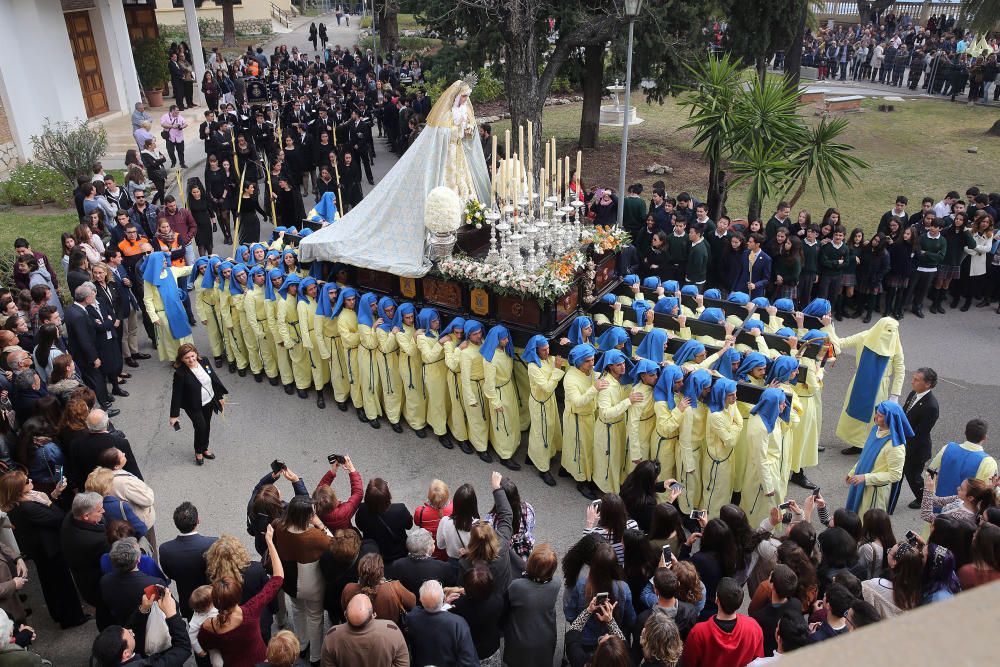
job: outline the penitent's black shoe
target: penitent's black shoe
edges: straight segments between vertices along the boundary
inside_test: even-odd
[[[390,425],[393,431],[397,433],[401,433],[403,432],[403,428],[401,424],[397,422],[398,423],[394,423],[390,422]]]
[[[414,432],[417,437],[423,439],[427,437],[427,432],[426,427],[422,427],[424,428],[416,429]]]
[[[793,472],[788,480],[798,486],[808,490],[813,490],[817,488],[817,485],[810,480],[803,471]]]
[[[512,457],[508,459],[500,459],[500,464],[504,467],[512,471],[516,471],[521,469],[521,465],[514,461]]]
[[[852,446],[842,449],[841,452],[844,455],[854,455],[862,453],[862,448]]]
[[[475,451],[471,445],[466,441],[459,441],[458,445],[461,451],[469,455],[473,454]]]
[[[493,459],[492,455],[487,451],[482,451],[484,452],[479,452],[478,456],[483,462],[488,463],[492,463]]]
[[[596,499],[596,495],[592,491],[589,483],[585,482],[577,482],[576,487],[579,493],[587,499],[592,501]]]
[[[911,509],[920,509],[922,504],[920,499],[914,499],[914,500],[907,504],[907,507]]]
[[[556,486],[557,484],[556,480],[553,477],[549,471],[540,472],[540,476],[544,483],[549,486]]]
[[[438,437],[439,441],[444,448],[449,449],[454,449],[454,444],[446,434]]]
[[[308,394],[306,390],[302,389],[297,389],[296,392],[299,398],[304,399],[308,398]]]

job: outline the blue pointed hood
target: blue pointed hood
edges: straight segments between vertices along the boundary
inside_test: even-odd
[[[742,328],[747,331],[756,330],[765,333],[766,329],[765,325],[760,319],[754,318],[749,318],[743,322]]]
[[[669,409],[673,410],[676,406],[676,401],[674,393],[674,385],[679,380],[683,380],[683,371],[679,366],[671,364],[662,368],[658,381],[654,388],[654,401],[665,401]]]
[[[274,268],[268,271],[264,289],[265,297],[268,301],[276,301],[276,294],[273,285],[272,280],[277,277],[284,278],[284,273],[278,268]]]
[[[429,307],[425,307],[420,310],[417,315],[417,328],[421,329],[425,331],[425,336],[435,338],[435,330],[432,329],[432,323],[437,319],[439,330],[441,325],[440,316],[437,310]]]
[[[736,380],[736,374],[732,366],[739,363],[741,355],[735,348],[728,348],[721,354],[719,360],[711,368],[716,371],[725,378],[732,380]]]
[[[749,295],[743,292],[731,292],[727,299],[728,302],[743,306],[747,305],[750,301]]]
[[[409,302],[404,302],[397,307],[396,315],[397,325],[402,331],[406,325],[403,318],[407,315],[412,315],[416,316],[416,310],[415,305]],[[414,317],[414,324],[416,324],[416,317]]]
[[[664,280],[661,285],[664,289],[665,295],[669,296],[673,295],[680,290],[679,282],[675,280]]]
[[[578,316],[573,321],[566,335],[571,345],[578,345],[585,342],[593,342],[594,336],[594,327],[593,322],[589,317],[583,316]],[[589,339],[586,341],[583,340],[583,329],[590,328],[591,332]]]
[[[787,338],[795,335],[795,331],[788,327],[781,327],[774,332],[774,335],[784,338]]]
[[[223,276],[223,272],[227,269],[233,270],[235,264],[232,262],[227,260],[221,262],[217,267],[217,273],[216,286],[219,291],[225,291],[228,287],[228,279]]]
[[[483,327],[482,323],[473,319],[469,319],[464,321],[463,330],[464,336],[467,340],[470,335],[478,331],[482,331]]]
[[[178,340],[191,335],[191,329],[183,303],[185,295],[178,286],[175,276],[169,268],[169,254],[162,252],[154,252],[147,257],[142,268],[142,280],[155,286],[160,294],[163,303],[168,325],[172,336]]]
[[[654,307],[654,312],[663,314],[676,316],[679,312],[679,307],[680,303],[677,297],[670,296],[659,298]]]
[[[763,310],[770,306],[770,301],[765,297],[758,297],[751,300],[758,310]]]
[[[601,357],[595,366],[595,370],[599,373],[604,373],[608,366],[620,363],[625,363],[625,374],[622,378],[623,384],[633,366],[632,363],[621,350],[616,349],[612,349],[607,351],[602,352]]]
[[[684,396],[690,400],[692,408],[697,408],[699,398],[702,392],[712,384],[712,377],[708,370],[699,369],[690,373],[685,380],[683,390]]]
[[[631,287],[632,286],[639,284],[640,280],[638,275],[634,274],[628,274],[623,277],[624,284]]]
[[[378,318],[384,320],[379,327],[382,331],[390,332],[393,327],[401,327],[399,318],[398,307],[395,301],[391,298],[387,296],[383,296],[378,300],[377,309]],[[387,308],[395,308],[393,316],[389,317],[387,313]]]
[[[624,343],[626,355],[631,356],[632,348],[630,337],[623,327],[613,326],[604,332],[597,341],[597,346],[599,350],[604,351],[611,350]]]
[[[704,292],[704,297],[709,299],[713,299],[720,300],[722,296],[720,290],[715,288],[711,288]]]
[[[488,331],[480,348],[480,354],[488,361],[492,362],[496,352],[500,345],[501,339],[506,338],[508,343],[501,349],[513,360],[515,357],[514,348],[510,333],[508,329],[501,325],[496,325]]]
[[[222,259],[217,256],[215,256],[208,259],[208,267],[204,273],[200,287],[203,289],[209,289],[213,287],[217,278],[217,274],[218,266],[222,263]]]
[[[345,307],[347,309],[346,300],[352,297],[355,297],[355,309],[357,306],[358,293],[354,288],[346,287],[339,291],[337,300],[331,312],[331,317],[337,317]],[[352,310],[349,307],[348,310]]]
[[[788,423],[790,416],[790,404],[783,390],[776,388],[767,388],[762,392],[757,404],[750,410],[751,414],[760,416],[768,433],[773,432],[776,422],[779,417]],[[786,403],[785,411],[779,413],[779,407],[782,402]]]
[[[301,278],[297,275],[293,274],[285,275],[285,279],[282,285],[279,289],[279,292],[283,298],[288,299],[288,289],[292,286],[296,286],[298,292],[300,289]]]
[[[726,407],[725,403],[728,395],[736,392],[737,388],[736,382],[730,379],[724,378],[718,378],[713,385],[707,403],[710,412],[717,412],[721,411]]]
[[[636,354],[640,357],[651,361],[657,364],[663,361],[665,345],[668,339],[668,334],[666,330],[658,328],[654,328],[647,333],[636,349]]]
[[[645,317],[646,313],[654,308],[654,304],[648,300],[634,300],[632,306],[635,316],[635,322],[638,327],[643,327],[645,324]]]
[[[357,311],[357,316],[358,324],[370,327],[374,327],[375,316],[372,311],[372,306],[377,304],[377,295],[369,292],[363,295],[358,302]]]
[[[768,366],[768,358],[760,352],[752,351],[747,353],[736,372],[736,379],[741,382],[749,382],[749,373],[756,368]]]
[[[286,264],[285,263],[285,257],[289,255],[293,256],[295,259],[295,270],[297,271],[299,267],[298,264],[298,254],[294,249],[288,248],[283,251],[281,259],[280,267],[286,274],[289,272]]]
[[[319,284],[315,278],[307,277],[301,280],[297,293],[297,301],[304,301],[309,304],[309,298],[306,293],[306,289],[311,286]]]
[[[655,276],[648,276],[642,280],[641,285],[644,290],[651,290],[655,291],[659,286],[659,279]]]
[[[628,374],[628,384],[636,384],[640,382],[640,375],[650,373],[658,374],[660,368],[659,364],[653,362],[647,359],[641,359],[632,363],[632,367]]]
[[[769,369],[765,381],[766,384],[770,384],[775,381],[782,383],[786,383],[797,384],[797,372],[799,365],[798,360],[788,355],[783,355],[776,358]]]
[[[538,355],[538,349],[549,345],[548,341],[544,335],[536,334],[529,339],[525,346],[523,351],[520,356],[521,360],[526,364],[530,364],[535,363],[538,367],[542,366],[542,361]]]
[[[832,308],[830,303],[827,299],[819,298],[815,298],[801,311],[806,315],[822,318],[830,313]]]
[[[588,343],[585,343],[574,346],[571,350],[568,356],[568,362],[573,366],[578,369],[583,362],[590,358],[596,357],[597,351],[595,347]]]
[[[450,335],[454,331],[458,331],[464,335],[464,328],[467,321],[461,317],[456,317],[441,330],[440,336]]]
[[[233,268],[229,281],[229,291],[231,295],[240,295],[245,293],[246,289],[237,280],[237,275],[241,273],[248,274],[248,270],[246,265],[242,263],[238,263]],[[249,277],[247,274],[247,280],[249,283]]]
[[[722,324],[725,320],[725,312],[720,308],[713,307],[711,308],[706,308],[699,316],[699,321],[707,322],[715,324]]]
[[[339,298],[340,286],[333,282],[322,285],[317,296],[317,302],[316,315],[327,318],[331,318],[334,306]]]
[[[795,304],[793,300],[788,298],[780,298],[775,300],[773,304],[779,311],[795,312]]]
[[[681,294],[684,296],[697,296],[699,293],[698,287],[694,285],[685,285],[681,290]]]
[[[697,355],[706,352],[704,344],[694,340],[687,340],[673,355],[673,362],[679,366],[694,359]]]

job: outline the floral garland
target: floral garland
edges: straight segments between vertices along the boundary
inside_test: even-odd
[[[582,238],[582,242],[586,244],[594,244],[596,253],[602,253],[606,251],[610,251],[616,253],[631,242],[631,235],[621,227],[609,225],[604,227],[599,225],[594,227],[592,231],[588,230]]]
[[[467,203],[463,215],[463,225],[474,225],[476,229],[481,229],[485,221],[485,208],[478,200],[470,199]]]
[[[534,273],[516,272],[507,267],[489,264],[466,256],[454,256],[437,262],[436,269],[443,277],[463,283],[474,288],[488,288],[496,294],[536,300],[542,303],[552,303],[564,296],[570,291],[576,279],[576,273],[586,264],[586,257],[581,251],[572,251],[548,264]]]

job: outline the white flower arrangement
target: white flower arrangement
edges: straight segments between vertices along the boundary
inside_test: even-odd
[[[436,266],[437,270],[443,277],[475,287],[487,287],[497,294],[537,300],[544,303],[551,303],[566,295],[571,289],[576,279],[577,271],[586,264],[586,256],[580,252],[572,252],[561,258],[532,273],[516,272],[506,267],[490,264],[464,256],[457,256],[438,261]]]
[[[447,234],[455,232],[461,226],[463,214],[463,204],[457,193],[445,186],[438,186],[429,192],[425,200],[424,213],[425,227],[431,232],[439,234]]]

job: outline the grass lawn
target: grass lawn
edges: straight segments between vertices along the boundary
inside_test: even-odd
[[[78,223],[75,209],[71,208],[61,212],[51,208],[41,209],[30,207],[24,207],[15,209],[0,211],[0,237],[2,244],[0,251],[4,256],[13,255],[13,243],[16,238],[23,237],[29,240],[33,249],[45,253],[56,266],[61,278],[62,275],[60,263],[62,255],[60,244],[61,233],[72,230]]]
[[[842,188],[835,199],[824,200],[812,182],[792,212],[806,208],[817,221],[829,206],[837,207],[846,226],[873,230],[882,214],[892,206],[897,194],[909,196],[911,210],[917,210],[924,195],[940,199],[951,189],[963,192],[973,184],[989,192],[996,189],[995,157],[1000,149],[1000,139],[984,134],[996,118],[992,110],[932,100],[895,102],[895,113],[877,112],[878,99],[863,102],[863,112],[849,115],[850,125],[841,140],[855,147],[856,154],[871,165],[851,187]],[[645,186],[647,199],[653,181],[664,180],[671,196],[685,190],[703,200],[707,185],[707,168],[699,154],[691,149],[692,131],[679,131],[687,115],[674,98],[662,104],[647,105],[638,94],[634,96],[638,114],[646,122],[630,128],[627,184],[639,182]],[[617,187],[621,129],[601,127],[599,150],[584,152],[582,175],[585,186],[594,184]],[[581,104],[547,108],[543,116],[544,137],[555,135],[560,155],[570,155],[574,165],[581,113]],[[738,189],[729,193],[728,210],[736,218],[746,216],[745,190]],[[663,176],[646,175],[645,168],[654,162],[672,167],[674,173]],[[502,148],[504,130],[510,127],[509,120],[492,124]],[[763,216],[769,216],[776,201],[765,204]],[[978,147],[978,154],[967,153],[970,147]]]
[[[414,14],[406,13],[399,13],[397,16],[397,22],[399,31],[401,32],[405,30],[419,30],[423,28],[417,21]],[[370,28],[372,23],[370,15],[360,19],[360,27],[364,29]]]

